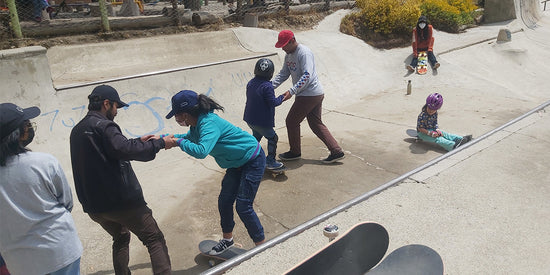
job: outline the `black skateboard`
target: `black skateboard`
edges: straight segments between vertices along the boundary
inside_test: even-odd
[[[211,259],[208,262],[211,267],[215,265],[216,261],[214,260],[224,261],[244,253],[248,250],[243,249],[241,245],[235,243],[234,245],[220,254],[216,255],[211,255],[207,253],[219,242],[212,240],[204,240],[199,243],[199,250],[201,254]]]
[[[434,250],[426,246],[417,244],[404,246],[395,250],[391,253],[377,266],[373,269],[366,273],[369,275],[393,275],[397,274],[418,275],[442,275],[444,272],[443,262],[439,254]]]
[[[299,274],[363,274],[375,266],[383,257],[387,250],[389,242],[389,237],[385,228],[379,224],[372,222],[364,222],[356,225],[343,234],[332,241],[323,248],[285,273],[294,275]]]

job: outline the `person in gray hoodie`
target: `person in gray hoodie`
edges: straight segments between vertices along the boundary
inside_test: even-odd
[[[80,274],[80,260],[83,250],[71,213],[73,206],[72,193],[63,170],[57,159],[50,154],[30,151],[27,147],[34,139],[36,125],[29,120],[40,115],[40,109],[36,107],[23,108],[11,103],[1,103],[0,108],[0,245],[0,252],[12,274],[38,275],[49,274],[55,275],[70,274]]]
[[[284,93],[284,101],[296,95],[295,100],[286,118],[286,125],[290,148],[290,151],[278,155],[281,160],[293,160],[301,158],[301,150],[300,123],[306,118],[311,129],[318,138],[329,148],[330,155],[321,161],[325,163],[331,163],[343,159],[345,155],[342,149],[322,121],[322,104],[324,97],[323,89],[316,73],[315,66],[314,56],[311,50],[307,47],[297,42],[292,31],[288,30],[284,30],[279,33],[275,48],[282,48],[286,53],[282,68],[272,81],[274,88],[278,87],[291,76],[293,86]]]

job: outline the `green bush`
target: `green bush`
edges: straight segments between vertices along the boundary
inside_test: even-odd
[[[411,28],[415,25],[417,20],[420,15],[420,10],[417,4],[417,0],[356,0],[357,5],[361,10],[359,18],[362,20],[366,28],[375,32],[384,34],[395,33],[410,33]]]
[[[411,30],[416,24],[418,18],[421,14],[427,16],[430,23],[437,29],[450,32],[459,32],[461,25],[468,25],[473,23],[472,13],[477,7],[474,3],[475,0],[356,0],[357,5],[361,10],[355,19],[362,21],[357,25],[363,25],[366,29],[376,33],[387,34],[410,34]]]
[[[474,23],[472,16],[473,11],[477,8],[474,4],[472,0],[423,0],[420,4],[421,13],[426,16],[431,24],[437,29],[449,32],[458,32],[463,25],[469,25]]]

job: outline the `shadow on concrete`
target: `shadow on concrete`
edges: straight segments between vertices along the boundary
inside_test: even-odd
[[[411,143],[409,147],[411,153],[416,154],[426,154],[429,150],[445,154],[447,151],[435,144],[430,143],[421,141],[416,138],[408,138],[402,139],[406,142]]]

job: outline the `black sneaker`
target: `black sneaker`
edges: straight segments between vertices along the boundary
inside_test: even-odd
[[[232,240],[229,241],[224,239],[221,239],[217,245],[212,248],[212,250],[210,250],[208,254],[211,255],[218,255],[222,253],[234,245],[234,241]]]
[[[278,155],[280,159],[285,161],[296,160],[301,158],[301,154],[296,154],[289,151]]]
[[[472,135],[468,135],[463,137],[459,140],[457,141],[455,141],[455,146],[452,148],[455,149],[463,145],[472,140]]]
[[[345,158],[345,156],[344,152],[338,152],[340,153],[331,154],[326,158],[321,161],[324,163],[332,163]]]

